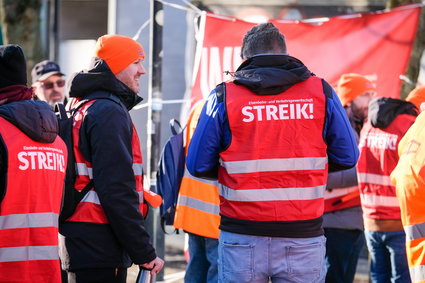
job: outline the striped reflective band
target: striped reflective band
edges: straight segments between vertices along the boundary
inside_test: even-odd
[[[81,201],[81,202],[85,202],[94,203],[100,205],[100,202],[98,196],[96,192],[92,190],[90,190],[84,197]]]
[[[90,166],[89,168],[85,163],[76,163],[77,171],[77,175],[89,176],[90,179],[93,179],[93,170]],[[133,166],[132,166],[134,173],[134,175],[142,175],[143,171],[143,167],[141,163],[133,163]]]
[[[49,227],[58,227],[58,214],[54,213],[30,213],[26,214],[15,214],[0,216],[0,230],[8,229],[23,228]]]
[[[411,241],[422,238],[425,238],[425,223],[420,223],[414,225],[404,226],[404,228],[406,235],[406,240]]]
[[[181,195],[180,195],[178,199],[178,204],[193,208],[204,212],[213,214],[218,215],[219,215],[219,206],[196,199],[189,197]]]
[[[425,265],[417,265],[419,266],[414,266],[409,268],[410,273],[412,282],[420,282],[425,281]]]
[[[231,189],[221,184],[219,185],[220,191],[220,195],[226,199],[232,201],[276,201],[299,200],[309,200],[323,198],[324,188],[325,190],[325,185],[312,187],[298,188],[281,188],[263,189],[241,190],[237,190]]]
[[[367,205],[377,207],[375,206],[392,207],[399,207],[399,203],[397,197],[393,196],[386,196],[367,194],[361,194],[361,201],[363,205]]]
[[[363,183],[367,183],[380,185],[387,186],[392,186],[390,179],[390,176],[379,175],[377,174],[359,173],[358,176],[359,181]]]
[[[275,171],[283,171],[306,170],[320,170],[325,169],[327,162],[327,157],[312,157],[308,158],[292,158],[270,159],[265,159],[242,161],[226,161],[228,162],[221,161],[221,165],[226,169],[229,174],[248,173],[258,172]]]
[[[59,258],[58,250],[58,246],[29,246],[27,247],[14,247],[0,248],[0,262],[12,262],[21,261],[42,260],[58,260]]]
[[[201,182],[205,184],[208,184],[217,187],[218,185],[218,184],[217,180],[209,180],[195,177],[192,175],[190,173],[185,166],[184,177],[185,177]]]
[[[333,191],[325,190],[324,194],[324,198],[327,199],[343,196],[352,192],[357,191],[359,190],[357,186],[353,187],[343,188],[334,189],[332,190]]]

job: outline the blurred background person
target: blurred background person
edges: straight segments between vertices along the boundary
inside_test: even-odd
[[[65,89],[65,82],[64,75],[61,71],[59,65],[52,61],[45,60],[35,65],[31,72],[32,78],[32,86],[35,98],[46,102],[53,107],[57,102],[66,104]]]

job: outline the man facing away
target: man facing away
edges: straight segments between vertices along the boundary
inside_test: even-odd
[[[90,70],[78,73],[72,78],[69,92],[71,99],[67,106],[71,108],[84,99],[91,100],[80,108],[74,116],[73,137],[77,171],[76,189],[80,190],[92,181],[94,188],[90,190],[78,205],[74,214],[61,225],[60,229],[64,242],[61,258],[64,267],[68,272],[69,282],[126,282],[127,269],[132,262],[155,273],[161,270],[164,263],[156,255],[144,226],[143,182],[142,158],[138,136],[128,111],[142,100],[137,94],[139,90],[139,77],[146,73],[142,63],[145,56],[142,45],[130,38],[118,35],[103,35],[96,43],[93,66]]]
[[[66,100],[64,91],[65,83],[64,75],[61,71],[59,65],[52,61],[44,60],[34,66],[31,73],[32,77],[32,88],[36,98],[42,101],[46,102],[53,107],[57,103],[65,103],[65,99]]]
[[[326,283],[353,282],[360,253],[364,245],[363,223],[359,189],[357,179],[356,167],[328,174],[327,189],[324,194],[325,204],[325,212],[323,216],[323,224],[326,240],[326,256],[325,258],[327,270],[326,277]],[[336,92],[346,112],[351,125],[357,142],[358,142],[361,129],[367,117],[368,107],[370,101],[376,93],[376,89],[372,82],[362,75],[353,73],[348,73],[342,75],[338,82]]]
[[[286,54],[285,38],[272,23],[254,26],[244,37],[241,52],[244,61],[234,74],[234,80],[220,85],[210,95],[202,112],[189,148],[187,168],[194,177],[218,178],[220,190],[220,213],[221,217],[219,243],[219,282],[279,282],[323,282],[325,277],[325,239],[323,235],[322,216],[324,207],[323,192],[326,186],[327,172],[351,168],[356,164],[358,153],[357,145],[345,113],[334,91],[325,81],[313,75],[301,61]]]
[[[22,49],[17,45],[1,45],[0,50],[0,204],[0,282],[60,282],[61,278],[58,251],[58,217],[60,212],[67,158],[67,150],[65,144],[58,136],[58,125],[57,120],[49,105],[44,102],[31,100],[32,96],[31,89],[27,87],[26,68],[25,58]]]

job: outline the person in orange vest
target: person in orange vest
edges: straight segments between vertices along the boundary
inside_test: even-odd
[[[328,174],[327,189],[324,194],[325,204],[325,208],[323,218],[323,226],[327,240],[326,245],[326,265],[327,269],[326,282],[330,283],[335,282],[353,282],[359,256],[364,245],[363,224],[359,190],[357,180],[356,168],[336,172],[332,172]],[[341,75],[336,90],[337,94],[346,112],[356,139],[358,143],[360,131],[367,116],[369,102],[376,93],[376,89],[372,82],[362,75],[353,73],[350,73]]]
[[[139,78],[146,72],[142,64],[145,57],[143,47],[136,41],[131,38],[119,35],[104,35],[98,39],[95,48],[93,64],[89,70],[76,73],[70,80],[69,101],[67,107],[71,108],[83,100],[90,100],[78,109],[74,116],[73,137],[77,174],[74,188],[81,190],[92,181],[93,187],[80,202],[73,215],[60,225],[61,241],[61,258],[64,269],[68,271],[69,282],[126,282],[127,269],[133,263],[145,269],[152,269],[151,273],[157,273],[162,269],[164,262],[157,256],[148,234],[144,227],[145,205],[144,200],[151,200],[151,193],[143,188],[143,161],[138,134],[130,116],[129,111],[143,99],[137,95],[140,84]]]
[[[418,115],[418,108],[411,102],[385,97],[380,97],[370,101],[368,119],[361,132],[360,139],[360,155],[357,167],[365,231],[366,242],[371,258],[370,276],[372,282],[410,282],[410,278],[406,255],[405,242],[405,234],[401,221],[399,201],[396,196],[396,188],[390,183],[390,174],[396,166],[399,159],[397,150],[399,143]]]
[[[66,145],[58,135],[58,127],[57,118],[47,103],[39,101],[31,101],[33,94],[31,89],[27,87],[26,61],[22,49],[17,45],[0,45],[0,136],[2,141],[0,145],[0,282],[17,283],[46,282],[61,282],[61,274],[58,250],[58,220],[61,204],[67,160],[67,152]]]
[[[244,35],[240,56],[244,61],[233,75],[233,80],[218,85],[209,96],[200,116],[199,121],[189,146],[188,155],[186,159],[188,171],[195,177],[218,180],[220,201],[219,270],[219,282],[323,282],[325,278],[325,239],[322,224],[324,205],[323,195],[326,185],[328,171],[337,171],[354,167],[358,157],[358,148],[345,112],[334,90],[326,81],[316,76],[299,60],[287,54],[285,38],[271,22],[255,26]]]
[[[412,282],[425,282],[425,217],[425,148],[423,144],[425,140],[425,113],[422,112],[401,140],[398,146],[398,153],[400,158],[395,169],[391,172],[391,183],[395,186],[398,200],[400,205],[401,219],[406,236],[406,246],[407,262],[409,267],[410,277]],[[408,99],[418,107],[420,108],[425,100],[425,86],[415,89],[409,94]]]
[[[174,223],[174,227],[178,229],[183,229],[188,235],[189,260],[184,279],[185,283],[196,283],[201,282],[214,283],[218,281],[218,242],[220,217],[219,214],[219,202],[218,185],[216,180],[207,180],[194,177],[185,167],[185,170],[179,192]],[[189,116],[187,123],[185,152],[187,156],[187,150],[192,136],[197,124],[202,109],[206,101],[199,101],[193,108]]]

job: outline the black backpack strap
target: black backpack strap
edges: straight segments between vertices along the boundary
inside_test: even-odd
[[[217,101],[219,102],[223,102],[223,101],[225,97],[226,89],[225,82],[223,82],[216,86],[215,90],[216,90]]]
[[[324,93],[326,97],[331,98],[332,98],[333,94],[333,91],[331,86],[323,79],[322,80],[322,84]]]

